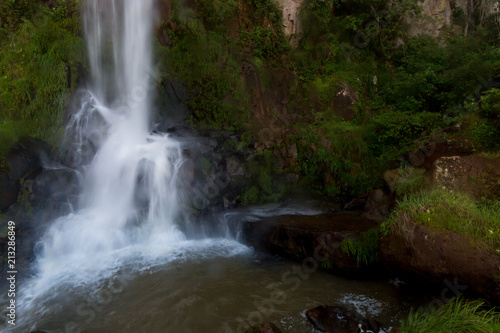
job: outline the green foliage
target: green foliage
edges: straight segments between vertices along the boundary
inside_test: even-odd
[[[478,202],[464,194],[454,193],[442,190],[435,190],[430,192],[422,191],[416,194],[404,197],[402,200],[398,201],[397,206],[383,226],[385,233],[392,232],[402,232],[404,233],[408,224],[424,225],[428,227],[456,232],[468,238],[479,246],[483,246],[493,253],[500,255],[500,206],[497,204],[490,204],[483,202]]]
[[[436,113],[424,112],[413,114],[405,112],[394,112],[396,111],[382,114],[371,118],[372,127],[368,137],[370,144],[370,148],[378,158],[388,163],[396,163],[400,157],[406,154],[415,148],[415,140],[421,137],[424,131],[428,133],[444,125],[442,115]]]
[[[250,47],[253,51],[253,55],[259,58],[270,60],[274,60],[288,49],[288,45],[286,42],[282,33],[278,32],[271,28],[265,28],[257,26],[250,30],[243,30],[240,35],[240,43],[244,46]]]
[[[351,256],[356,258],[358,265],[361,263],[368,265],[376,263],[380,260],[379,255],[379,240],[381,233],[378,227],[364,232],[357,238],[347,238],[342,241],[341,245],[341,250]]]
[[[199,6],[199,10],[198,10],[200,18],[204,21],[209,28],[216,30],[222,29],[221,25],[227,21],[234,15],[238,5],[235,0],[195,0]]]
[[[162,57],[165,62],[163,66],[177,78],[185,83],[192,98],[187,102],[192,111],[191,118],[192,122],[205,127],[230,130],[241,129],[244,123],[248,118],[246,99],[238,76],[239,70],[235,55],[235,45],[231,40],[220,34],[213,31],[206,31],[202,26],[196,34],[190,27],[189,22],[200,22],[193,19],[188,19],[187,24],[181,27],[179,36],[174,35],[173,46],[169,49],[162,49]]]
[[[17,25],[17,30],[11,32],[4,38],[0,52],[0,132],[1,148],[0,155],[5,155],[11,145],[21,136],[25,135],[40,138],[56,145],[60,137],[61,125],[68,99],[71,93],[75,89],[80,67],[83,61],[84,48],[82,39],[78,36],[80,23],[77,11],[77,2],[59,1],[54,7],[48,8],[42,5],[30,4],[23,21]],[[32,16],[31,21],[26,19]]]
[[[376,171],[372,166],[373,158],[364,139],[365,133],[365,128],[348,122],[333,122],[326,122],[319,128],[311,125],[299,133],[297,140],[298,152],[298,170],[304,177],[304,183],[317,192],[336,199],[345,199],[366,193],[374,184],[375,179],[374,175]]]
[[[400,329],[401,333],[446,333],[450,332],[459,333],[467,333],[471,332],[483,333],[500,332],[500,314],[494,309],[487,309],[484,301],[479,300],[469,301],[461,298],[457,298],[440,307],[432,307],[422,308],[416,311],[411,311],[407,318],[403,321]]]

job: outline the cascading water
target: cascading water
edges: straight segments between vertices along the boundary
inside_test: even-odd
[[[98,149],[90,164],[86,168],[86,175],[78,212],[59,219],[48,231],[43,241],[41,256],[38,262],[40,275],[48,274],[91,256],[100,256],[133,243],[143,242],[159,235],[168,236],[170,242],[180,241],[183,237],[174,223],[177,212],[177,172],[182,162],[179,144],[165,135],[150,135],[148,130],[150,103],[150,92],[154,87],[151,58],[151,36],[154,19],[154,0],[88,0],[85,7],[84,20],[92,77],[91,88],[79,111],[73,117],[69,127],[76,129],[80,146],[76,146],[77,151],[90,142]]]

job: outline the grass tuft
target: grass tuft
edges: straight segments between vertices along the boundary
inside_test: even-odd
[[[408,317],[404,320],[400,329],[401,333],[447,333],[451,332],[456,333],[485,333],[500,332],[500,314],[493,309],[486,310],[484,302],[480,300],[468,301],[461,299],[456,299],[439,308],[430,307],[428,308],[422,308],[416,311],[411,311]]]
[[[398,203],[396,208],[382,227],[385,233],[392,232],[399,233],[404,236],[408,233],[412,225],[422,225],[432,228],[455,232],[470,239],[474,244],[484,247],[489,251],[500,255],[500,206],[497,202],[485,201],[476,201],[467,195],[443,190],[436,190],[429,192],[425,191],[405,197]]]

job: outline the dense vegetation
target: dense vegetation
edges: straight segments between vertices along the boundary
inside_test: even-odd
[[[78,1],[52,1],[48,4],[33,0],[1,0],[0,6],[0,85],[0,158],[4,157],[11,145],[21,136],[30,136],[40,138],[54,144],[58,143],[69,97],[75,89],[81,65],[84,57],[84,48],[80,33],[80,26]]]
[[[467,28],[467,35],[444,31],[439,39],[425,35],[411,36],[406,33],[406,18],[420,15],[420,8],[412,1],[332,1],[308,0],[303,3],[302,17],[303,33],[296,48],[290,47],[285,39],[281,23],[281,11],[273,0],[227,0],[211,1],[197,0],[191,8],[184,1],[176,0],[171,23],[163,26],[169,37],[169,46],[163,50],[169,71],[186,85],[192,96],[190,102],[192,123],[209,128],[246,131],[252,135],[253,141],[258,140],[249,103],[249,95],[256,86],[245,87],[241,80],[242,68],[249,67],[257,73],[261,85],[268,90],[270,78],[277,72],[293,74],[285,84],[289,90],[288,113],[299,115],[293,123],[281,127],[291,129],[298,148],[298,164],[293,171],[301,175],[303,184],[321,194],[338,199],[346,199],[366,193],[371,188],[380,184],[378,179],[384,170],[409,163],[408,154],[428,140],[453,136],[471,140],[479,150],[498,151],[500,134],[498,117],[499,89],[491,89],[494,81],[500,81],[499,20],[469,15],[458,10],[454,11],[454,23]],[[360,100],[353,106],[355,117],[343,120],[333,108],[332,97],[344,83],[354,87]],[[249,198],[262,198],[267,183],[253,188],[244,201],[250,204]],[[445,130],[456,123],[461,125],[459,133],[450,134]],[[187,51],[194,57],[183,57]]]

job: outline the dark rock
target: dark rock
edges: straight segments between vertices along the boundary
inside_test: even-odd
[[[39,205],[47,202],[48,201],[54,201],[64,203],[73,197],[77,197],[79,190],[79,182],[78,175],[75,170],[60,167],[62,168],[44,170],[32,183],[30,190],[32,194],[31,200],[33,205]]]
[[[7,160],[10,165],[9,177],[15,182],[24,177],[28,177],[37,172],[41,171],[43,161],[47,161],[49,159],[49,155],[51,148],[48,144],[40,140],[28,137],[24,137],[17,143],[13,147],[9,153]]]
[[[246,333],[281,333],[281,331],[275,324],[271,323],[266,323],[258,325],[248,328],[250,329],[247,329]]]
[[[13,146],[7,157],[7,161],[10,166],[8,174],[0,173],[0,212],[3,212],[16,202],[20,188],[20,180],[32,179],[42,171],[42,164],[49,159],[50,146],[41,140],[35,139],[29,137],[25,137]]]
[[[322,215],[308,216],[296,215],[273,217],[241,222],[241,220],[228,221],[230,228],[241,229],[243,236],[243,241],[259,250],[281,255],[296,260],[302,261],[303,266],[311,263],[314,267],[305,268],[313,270],[321,268],[330,271],[360,275],[365,274],[367,270],[373,270],[377,266],[367,266],[342,251],[340,245],[346,237],[355,238],[365,231],[376,226],[377,222],[352,214],[324,214]]]
[[[335,333],[356,333],[370,331],[377,333],[380,331],[380,324],[372,319],[367,320],[362,318],[355,313],[349,311],[344,308],[337,306],[333,306],[323,305],[307,311],[306,315],[308,319],[316,328],[322,332]]]
[[[4,212],[8,208],[14,203],[16,202],[19,189],[19,185],[13,182],[7,174],[0,173],[0,212]]]

